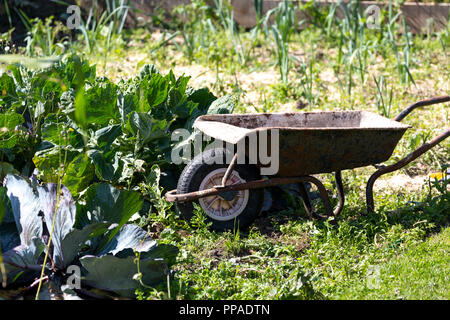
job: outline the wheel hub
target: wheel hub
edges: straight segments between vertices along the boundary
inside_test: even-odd
[[[200,205],[207,215],[213,219],[221,221],[227,221],[235,218],[244,210],[248,202],[249,196],[249,190],[243,190],[239,191],[231,191],[223,193],[219,195],[212,196],[198,199]],[[211,172],[205,177],[200,185],[199,190],[205,190],[221,184],[222,179],[226,172],[226,168],[220,168]],[[240,177],[237,171],[233,171],[230,175],[226,183],[227,186],[246,182],[245,180]]]

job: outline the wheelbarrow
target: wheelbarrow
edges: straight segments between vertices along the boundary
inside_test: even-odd
[[[175,202],[182,216],[189,218],[194,214],[194,201],[203,209],[215,230],[223,230],[248,227],[260,213],[264,199],[264,188],[287,184],[298,184],[300,193],[306,212],[310,217],[326,218],[339,215],[343,208],[345,197],[340,171],[373,165],[377,170],[368,180],[366,188],[366,203],[368,212],[374,211],[373,187],[376,180],[382,175],[402,168],[450,136],[450,128],[446,128],[441,134],[396,163],[391,165],[379,165],[390,158],[398,142],[410,126],[399,122],[416,108],[450,101],[450,96],[443,96],[420,101],[411,105],[392,120],[374,113],[363,111],[344,111],[291,113],[225,114],[200,116],[193,126],[208,136],[222,141],[237,148],[212,148],[194,157],[183,170],[176,189],[165,194],[166,201]],[[276,152],[279,160],[277,173],[270,175],[261,175],[262,169],[268,165],[259,158],[254,162],[237,160],[251,158],[255,143],[248,138],[253,136],[262,137],[274,136],[274,131],[278,136]],[[321,181],[312,175],[334,172],[338,202],[335,208],[332,207],[328,193]],[[310,197],[306,188],[306,182],[315,185],[323,202],[325,214],[320,214],[313,211]],[[238,145],[245,146],[239,151]],[[269,145],[274,141],[267,139]]]

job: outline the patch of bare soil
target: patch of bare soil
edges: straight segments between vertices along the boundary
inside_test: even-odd
[[[244,93],[241,98],[245,105],[250,105],[259,106],[261,100],[263,100],[263,92],[262,88],[269,88],[270,86],[279,82],[280,77],[277,71],[273,67],[265,71],[255,71],[248,73],[238,73],[234,76],[226,75],[221,69],[217,75],[215,70],[198,64],[193,64],[191,65],[175,65],[173,72],[177,75],[185,74],[191,76],[190,85],[194,87],[207,87],[212,91],[217,81],[227,84],[233,83],[237,83],[240,89],[244,91]],[[292,108],[291,104],[288,108]]]
[[[412,177],[401,173],[394,176],[385,178],[381,178],[377,180],[374,186],[374,192],[387,191],[391,190],[392,191],[405,191],[409,193],[415,192],[419,192],[428,179],[428,176],[424,175],[420,175]]]
[[[221,261],[231,259],[235,262],[241,261],[241,258],[245,258],[255,253],[252,249],[242,248],[237,251],[231,252],[226,247],[225,240],[221,239],[216,244],[213,249],[210,250],[205,253],[205,256],[210,259],[213,266],[218,266]]]
[[[151,225],[148,232],[152,239],[161,239],[161,233],[164,229],[165,228],[163,224],[159,223],[155,223]]]
[[[275,244],[282,244],[288,246],[293,246],[296,252],[299,253],[310,247],[310,239],[308,234],[306,233],[302,233],[297,236],[294,236],[280,235],[270,238],[270,241]]]
[[[215,71],[211,69],[198,64],[186,65],[182,65],[178,64],[172,68],[174,73],[177,77],[183,74],[190,77],[189,85],[196,88],[207,87],[211,90],[216,80],[216,76]]]
[[[207,256],[211,259],[219,259],[226,255],[226,252],[224,248],[224,240],[222,239],[220,240],[219,240],[214,248],[207,252]]]
[[[270,238],[273,238],[281,236],[281,232],[276,228],[274,226],[272,219],[268,218],[266,213],[263,213],[262,215],[255,220],[252,226],[252,228],[258,230],[261,234],[266,236]]]
[[[122,59],[108,59],[106,66],[102,60],[97,63],[98,73],[101,75],[105,76],[111,80],[116,83],[123,79],[127,79],[131,77],[135,77],[138,72],[138,67],[141,61],[145,61],[147,56],[146,54],[138,52],[130,52]]]

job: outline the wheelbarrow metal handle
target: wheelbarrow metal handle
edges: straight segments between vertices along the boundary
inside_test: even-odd
[[[409,106],[405,109],[398,115],[394,118],[395,121],[399,121],[399,122],[403,119],[416,108],[431,105],[450,101],[450,96],[442,96],[440,97],[435,97],[419,101]]]
[[[369,213],[375,210],[373,195],[373,187],[375,182],[379,177],[383,175],[400,169],[416,159],[423,154],[428,151],[447,138],[450,137],[450,128],[448,128],[443,132],[439,136],[428,142],[424,144],[408,155],[396,163],[388,166],[384,166],[378,169],[369,179],[366,188],[366,198],[367,210]]]

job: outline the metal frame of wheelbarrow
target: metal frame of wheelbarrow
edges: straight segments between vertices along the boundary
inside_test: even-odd
[[[263,179],[236,184],[226,186],[226,182],[232,171],[237,161],[237,154],[235,154],[227,169],[220,185],[204,190],[182,194],[176,194],[177,190],[173,190],[166,193],[165,197],[168,202],[183,202],[196,200],[200,198],[212,196],[227,192],[269,187],[286,184],[298,183],[300,187],[300,194],[302,198],[305,209],[310,217],[316,216],[322,218],[326,217],[313,212],[310,199],[304,183],[308,182],[314,184],[317,188],[324,205],[325,212],[327,216],[337,216],[343,209],[345,198],[342,182],[341,171],[335,171],[335,181],[337,189],[338,201],[336,208],[332,209],[331,203],[326,189],[320,180],[310,175],[294,177],[277,177],[269,179]],[[373,187],[376,180],[383,175],[401,169],[450,136],[450,128],[448,128],[434,139],[426,143],[396,163],[388,166],[373,164],[378,170],[372,174],[368,181],[366,188],[366,203],[368,212],[373,212],[375,208],[373,196]],[[441,96],[420,101],[411,105],[401,112],[394,120],[399,122],[403,119],[416,108],[450,101],[450,96]]]

